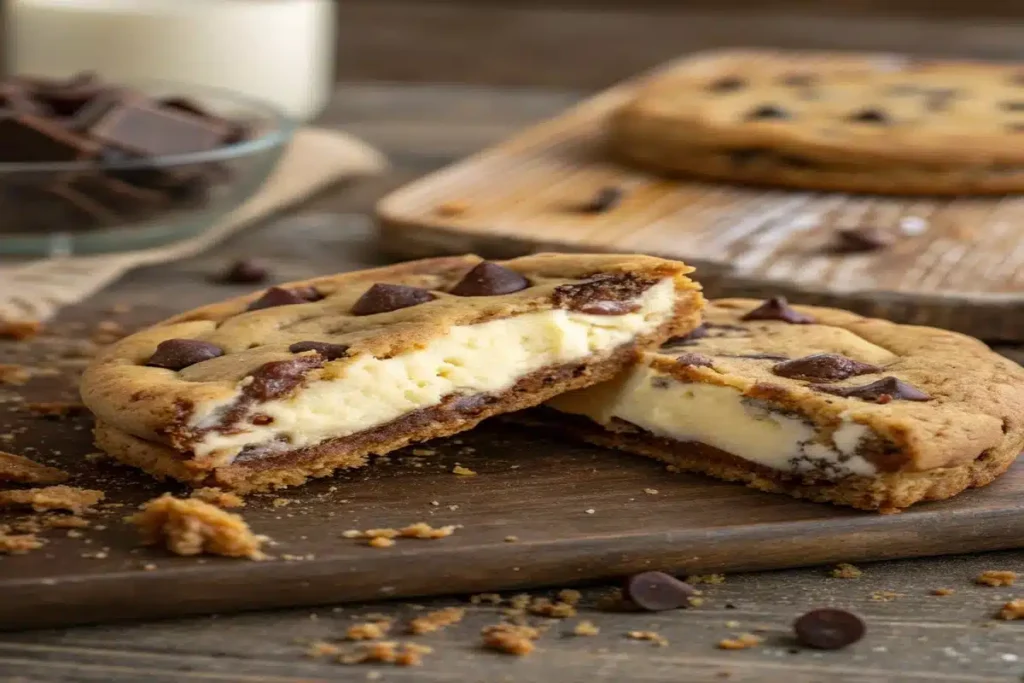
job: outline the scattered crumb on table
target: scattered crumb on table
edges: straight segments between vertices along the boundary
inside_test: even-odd
[[[377,536],[370,539],[368,543],[370,547],[381,549],[390,547],[395,545],[395,541],[391,538],[383,536]]]
[[[14,508],[29,507],[37,512],[56,510],[65,510],[78,514],[88,511],[106,497],[102,491],[59,485],[49,487],[18,490],[0,491],[0,508]]]
[[[846,579],[859,579],[864,573],[857,567],[848,563],[839,563],[829,572],[829,576],[833,578]]]
[[[87,411],[85,405],[79,402],[57,401],[51,401],[49,402],[32,402],[24,404],[25,409],[34,414],[41,417],[56,418],[60,419],[83,414]]]
[[[685,582],[692,585],[697,584],[720,584],[725,583],[727,577],[723,574],[709,574],[705,575],[692,575],[686,577]]]
[[[507,654],[519,656],[524,656],[532,652],[535,647],[533,641],[537,640],[541,634],[540,630],[532,626],[503,623],[484,627],[481,632],[484,647],[490,649]]]
[[[987,570],[978,575],[975,580],[975,584],[993,587],[1013,586],[1018,576],[1016,572],[1004,570]]]
[[[580,591],[573,589],[563,589],[557,592],[557,598],[561,601],[573,605],[578,604],[582,597]]]
[[[24,554],[42,547],[45,541],[32,534],[24,534],[10,535],[0,532],[0,555],[9,554]]]
[[[497,593],[483,593],[470,596],[470,603],[476,605],[487,603],[494,605],[500,604],[502,600],[501,595]]]
[[[19,341],[27,340],[39,334],[43,329],[43,324],[38,321],[24,321],[0,320],[0,339],[5,339]]]
[[[341,654],[338,659],[340,663],[348,665],[367,663],[389,663],[399,666],[419,666],[422,662],[422,656],[433,652],[433,648],[415,643],[402,643],[394,641],[380,641],[376,642],[361,643],[352,651]]]
[[[669,645],[668,640],[658,633],[654,631],[646,630],[634,630],[636,631],[631,631],[626,634],[629,639],[649,641],[657,646],[662,647]]]
[[[595,636],[599,634],[600,630],[594,623],[588,620],[583,620],[576,624],[572,632],[575,636],[582,636],[586,637],[591,636]]]
[[[310,658],[319,658],[339,655],[342,649],[337,645],[324,641],[313,641],[306,650],[306,656]]]
[[[939,587],[931,590],[930,594],[934,596],[949,596],[954,594],[955,590],[949,588]]]
[[[574,605],[566,602],[558,601],[554,602],[548,598],[544,597],[535,597],[530,602],[526,608],[528,612],[535,615],[561,619],[575,616],[577,612]]]
[[[903,594],[888,590],[879,590],[871,593],[869,597],[872,601],[885,602],[896,600],[898,598],[903,597]]]
[[[447,607],[440,610],[430,612],[426,614],[411,620],[407,630],[413,634],[422,634],[434,632],[461,621],[465,615],[465,610],[457,607]]]
[[[234,508],[245,507],[246,503],[241,497],[234,493],[211,487],[205,487],[194,490],[190,495],[191,498],[198,499],[221,508]]]
[[[380,619],[378,620],[370,621],[353,624],[347,629],[345,637],[348,640],[358,641],[367,640],[374,640],[384,637],[390,630],[392,623],[390,619]]]
[[[477,472],[471,469],[464,467],[460,465],[455,465],[452,470],[454,474],[462,476],[476,476]]]
[[[1001,609],[998,616],[1004,620],[1017,620],[1024,619],[1024,599],[1017,599],[1006,603]]]
[[[166,493],[145,503],[139,512],[126,519],[138,528],[146,544],[164,544],[172,553],[189,556],[204,553],[260,560],[267,558],[261,548],[268,538],[253,533],[246,522],[237,514],[227,512],[199,499],[179,499]]]
[[[49,485],[62,483],[70,477],[67,473],[59,469],[43,465],[25,457],[0,451],[0,482],[10,482],[22,484],[34,484]]]
[[[718,649],[735,650],[747,649],[759,646],[764,641],[760,637],[750,633],[742,633],[733,638],[728,638],[720,640],[717,644]]]
[[[31,375],[28,369],[22,365],[0,363],[0,385],[22,386],[27,383]]]

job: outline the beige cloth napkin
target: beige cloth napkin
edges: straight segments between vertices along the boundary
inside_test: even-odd
[[[360,141],[340,132],[309,128],[298,131],[277,167],[260,190],[244,204],[200,235],[169,245],[137,251],[105,255],[73,256],[7,264],[0,262],[0,320],[47,320],[65,306],[80,302],[134,268],[190,257],[202,252],[241,229],[301,201],[339,180],[375,174],[387,165],[378,152]]]

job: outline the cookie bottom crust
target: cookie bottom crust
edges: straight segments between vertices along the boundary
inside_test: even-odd
[[[581,361],[544,368],[521,378],[515,385],[501,393],[449,397],[439,405],[413,412],[389,423],[345,437],[332,439],[308,448],[262,457],[239,456],[231,465],[216,467],[192,460],[190,454],[179,452],[165,445],[144,440],[98,420],[94,432],[96,446],[118,460],[141,469],[160,479],[172,478],[196,487],[214,486],[242,493],[275,489],[302,484],[309,478],[330,476],[335,470],[360,467],[366,464],[369,456],[384,454],[411,444],[451,435],[470,429],[488,417],[535,406],[561,393],[611,379],[634,360],[638,348],[646,347],[672,336],[686,333],[699,324],[699,311],[680,308],[672,319],[657,330],[618,347],[610,356],[597,361]],[[684,300],[679,307],[689,306]]]
[[[549,427],[557,428],[589,443],[656,459],[684,471],[703,474],[728,481],[740,482],[762,491],[787,494],[793,497],[848,506],[863,510],[892,514],[919,502],[948,499],[969,488],[985,486],[993,481],[1013,464],[1020,451],[1020,444],[1013,444],[984,452],[977,459],[959,466],[915,472],[880,473],[873,477],[853,475],[834,481],[782,472],[753,463],[706,444],[693,442],[679,442],[662,438],[623,422],[618,423],[622,431],[609,431],[583,417],[563,414],[544,407],[513,418]]]

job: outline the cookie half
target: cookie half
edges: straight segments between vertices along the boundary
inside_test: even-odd
[[[557,394],[607,380],[630,365],[639,350],[695,328],[704,302],[697,285],[685,277],[692,269],[682,263],[643,256],[541,254],[498,263],[471,256],[430,259],[289,284],[190,312],[123,339],[102,352],[84,374],[81,389],[84,402],[97,415],[96,444],[114,457],[158,476],[246,491],[293,485],[340,468],[362,466],[370,454],[383,454],[412,443],[464,431],[488,416],[537,405]]]
[[[869,510],[896,511],[920,501],[949,498],[967,488],[986,485],[1006,470],[1024,447],[1024,369],[969,337],[937,329],[900,325],[833,309],[789,305],[783,300],[759,301],[731,299],[712,302],[705,311],[705,323],[691,334],[668,341],[660,350],[643,352],[637,365],[611,382],[557,397],[544,410],[545,420],[594,443],[656,458],[680,469],[746,483],[754,488]]]

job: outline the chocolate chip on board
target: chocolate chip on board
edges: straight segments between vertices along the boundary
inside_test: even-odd
[[[831,650],[841,649],[862,639],[866,631],[866,627],[862,619],[853,613],[841,609],[823,608],[810,611],[798,618],[793,625],[797,639],[804,645],[818,649]]]
[[[310,351],[314,351],[329,361],[338,359],[346,356],[349,346],[342,344],[336,344],[327,342],[309,341],[300,341],[289,346],[289,350],[293,353],[301,353]]]
[[[434,300],[436,297],[428,290],[412,286],[377,283],[370,287],[354,304],[351,311],[353,315],[361,316],[388,312],[418,305]]]
[[[459,296],[467,297],[503,295],[520,291],[530,286],[529,280],[517,272],[494,263],[485,261],[477,265],[466,274],[459,283],[454,286],[450,293]]]
[[[713,363],[712,359],[702,354],[686,352],[676,358],[676,363],[680,365],[702,367],[712,367]]]
[[[843,253],[854,253],[874,251],[890,246],[896,241],[892,233],[870,226],[840,229],[836,233],[836,242],[834,246],[835,251]]]
[[[816,322],[812,316],[799,312],[790,306],[785,297],[772,297],[763,302],[760,306],[750,311],[740,318],[744,321],[761,320],[772,320],[786,322],[792,324],[810,324]]]
[[[321,296],[314,289],[306,287],[293,289],[286,289],[279,287],[271,287],[258,299],[249,304],[246,310],[251,311],[280,306],[307,303],[318,300]]]
[[[151,367],[158,367],[176,371],[207,360],[221,356],[225,353],[220,347],[208,342],[192,339],[169,339],[160,343],[153,354],[145,364]]]
[[[843,397],[873,400],[883,404],[894,400],[925,401],[933,400],[931,396],[915,387],[894,377],[889,376],[868,384],[859,386],[836,386],[817,384],[810,385],[811,388],[821,392]]]
[[[624,596],[632,603],[645,611],[664,611],[689,606],[691,598],[697,595],[698,591],[692,586],[668,574],[657,571],[648,571],[628,577],[624,586]]]
[[[857,361],[839,354],[829,353],[820,353],[781,362],[773,366],[772,371],[776,375],[793,379],[808,380],[836,381],[859,375],[881,372],[882,368],[874,365]]]

